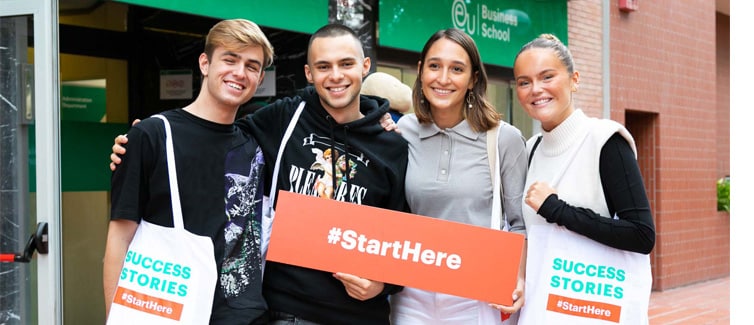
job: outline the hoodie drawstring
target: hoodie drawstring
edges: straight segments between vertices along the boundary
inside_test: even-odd
[[[330,140],[332,181],[333,195],[333,199],[336,199],[338,190],[337,183],[338,179],[337,174],[337,162],[338,158],[336,157],[338,152],[335,146],[334,126],[334,122],[332,117],[329,114],[326,118],[330,126]],[[345,125],[344,128],[344,153],[345,171],[342,184],[346,186],[347,191],[345,192],[347,196],[351,189],[349,175],[350,177],[351,167],[349,162],[349,158],[348,132],[349,126]]]
[[[344,182],[346,185],[346,190],[347,188],[346,194],[349,194],[351,189],[350,182],[350,176],[351,168],[349,158],[348,132],[349,126],[347,125],[345,126],[344,127],[344,138],[345,164],[346,168],[344,178]]]

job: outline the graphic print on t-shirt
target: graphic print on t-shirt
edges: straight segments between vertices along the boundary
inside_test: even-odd
[[[261,150],[257,147],[252,159],[243,146],[229,152],[226,158],[225,175],[226,200],[225,209],[227,220],[224,230],[225,246],[223,262],[220,274],[220,282],[224,295],[232,306],[243,307],[245,299],[235,300],[233,298],[241,297],[250,287],[259,288],[261,281],[261,224],[262,206],[261,202],[263,194],[261,179],[264,162]]]
[[[297,193],[359,204],[362,204],[363,199],[366,195],[367,189],[361,186],[354,184],[353,180],[357,178],[360,168],[366,168],[370,161],[360,152],[353,152],[353,148],[349,147],[347,152],[344,144],[333,141],[326,137],[322,137],[315,134],[311,134],[303,140],[303,147],[311,151],[311,163],[307,166],[291,166],[289,178],[291,182],[291,191]]]

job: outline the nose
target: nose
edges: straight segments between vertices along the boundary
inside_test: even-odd
[[[245,76],[245,72],[246,68],[244,64],[236,64],[234,68],[232,70],[233,75],[236,77],[240,78],[244,78]]]
[[[542,91],[542,83],[537,81],[532,81],[531,88],[532,92],[534,93],[538,93]]]
[[[439,82],[443,84],[446,84],[450,82],[450,73],[448,69],[443,69],[445,70],[442,70],[438,79]]]
[[[331,70],[331,78],[334,80],[338,80],[342,78],[343,78],[343,74],[340,70],[340,68],[336,65],[334,65]]]

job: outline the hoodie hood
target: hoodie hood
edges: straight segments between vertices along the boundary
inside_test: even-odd
[[[301,90],[300,96],[307,102],[305,109],[310,110],[318,116],[323,118],[318,121],[312,121],[316,123],[322,122],[321,127],[332,128],[336,130],[346,128],[348,133],[355,133],[376,134],[382,132],[383,129],[379,122],[382,117],[389,111],[389,102],[385,99],[380,97],[364,95],[360,95],[360,110],[364,117],[360,119],[344,124],[339,124],[333,120],[330,115],[321,104],[320,98],[313,86],[309,86]]]
[[[305,109],[313,111],[314,121],[309,121],[329,131],[329,149],[324,151],[325,154],[341,154],[345,157],[350,157],[352,153],[352,141],[358,144],[384,131],[379,122],[381,117],[389,111],[389,103],[386,99],[378,97],[361,95],[359,108],[364,117],[344,124],[337,123],[322,105],[320,98],[314,87],[310,86],[302,90],[302,97],[306,103]],[[339,186],[339,181],[348,188],[347,192],[351,192],[351,182],[349,178],[354,172],[351,163],[346,161],[341,179],[334,177],[330,178],[333,190]],[[329,160],[329,170],[334,171],[338,169],[338,161],[331,156]],[[343,151],[340,153],[338,146]],[[338,141],[342,146],[338,145]]]

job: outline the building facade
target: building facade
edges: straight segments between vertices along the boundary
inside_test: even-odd
[[[103,323],[104,313],[101,280],[101,264],[109,215],[109,170],[106,163],[113,137],[126,131],[131,120],[187,104],[197,92],[200,79],[196,59],[203,48],[204,34],[218,19],[242,17],[258,22],[276,48],[275,66],[247,108],[251,110],[307,86],[303,73],[308,37],[319,27],[334,20],[350,24],[357,30],[376,71],[389,72],[411,86],[415,79],[420,48],[435,29],[454,27],[465,29],[479,45],[490,78],[489,97],[505,118],[529,137],[540,130],[515,101],[511,65],[520,45],[541,33],[553,33],[569,45],[581,75],[576,105],[591,116],[609,118],[626,125],[636,139],[640,164],[656,225],[658,238],[652,255],[653,289],[661,291],[730,275],[730,213],[717,210],[716,181],[730,175],[730,10],[727,1],[546,0],[536,1],[387,0],[273,1],[226,0],[221,7],[211,0],[181,1],[137,0],[0,0],[0,95],[0,125],[13,125],[15,143],[0,142],[0,171],[7,194],[11,178],[14,196],[1,196],[0,253],[21,251],[37,221],[49,222],[50,253],[38,255],[31,264],[0,262],[0,324]],[[10,111],[30,112],[17,118]]]

